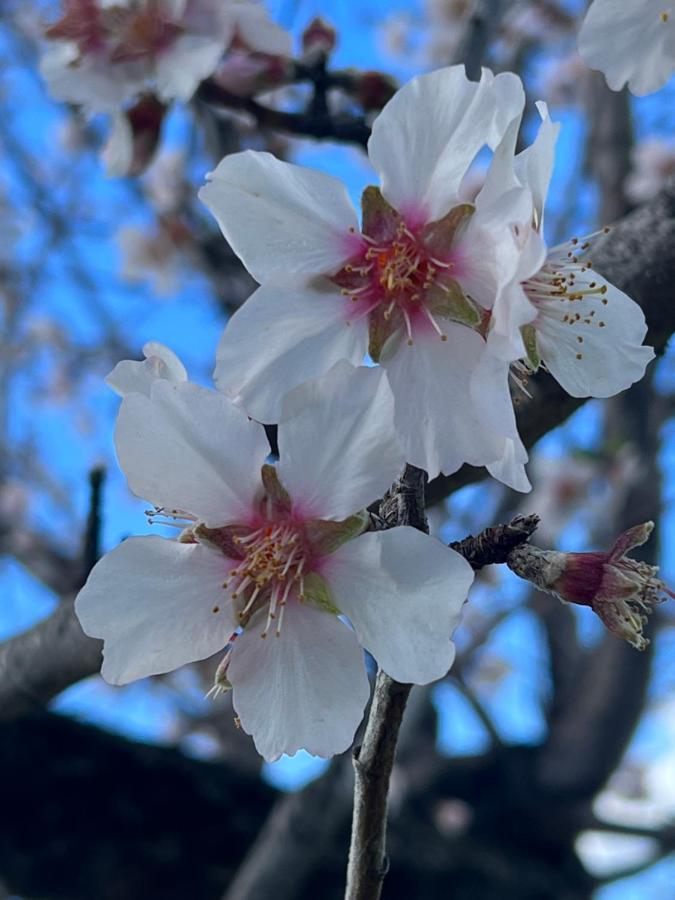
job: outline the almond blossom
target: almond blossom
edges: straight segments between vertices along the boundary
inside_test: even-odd
[[[375,120],[368,146],[370,161],[381,177],[381,187],[367,187],[363,193],[361,224],[341,182],[331,176],[277,160],[269,154],[249,151],[225,157],[200,193],[231,245],[261,286],[230,320],[219,345],[215,377],[217,385],[261,422],[278,420],[282,391],[328,370],[339,358],[361,364],[366,352],[384,367],[395,398],[395,425],[408,461],[434,475],[455,470],[465,462],[489,467],[512,448],[512,465],[499,472],[504,481],[522,490],[530,488],[522,467],[527,455],[518,438],[508,386],[508,364],[495,364],[477,387],[472,379],[483,348],[483,307],[489,308],[504,284],[511,282],[521,252],[511,224],[527,221],[532,202],[527,190],[518,184],[507,194],[486,183],[473,205],[461,201],[459,191],[466,172],[482,147],[497,148],[508,128],[517,125],[525,101],[521,84],[515,75],[483,72],[480,82],[469,81],[460,65],[416,78],[396,93]]]
[[[642,345],[648,327],[641,309],[636,303],[592,268],[591,252],[597,235],[571,241],[547,251],[543,237],[544,207],[551,177],[558,126],[551,122],[545,104],[539,104],[542,122],[535,142],[516,157],[511,168],[502,172],[502,183],[508,184],[513,181],[529,188],[533,200],[530,221],[525,229],[519,229],[518,237],[524,248],[516,278],[499,294],[489,325],[485,365],[488,370],[493,363],[486,362],[492,353],[501,359],[524,358],[525,364],[518,371],[525,376],[543,364],[566,391],[576,397],[611,397],[643,377],[646,366],[654,357],[653,349]]]
[[[627,84],[633,94],[640,96],[652,93],[665,85],[675,70],[675,4],[670,0],[594,0],[589,7],[579,32],[578,41],[580,55],[589,67],[603,72],[611,90],[619,90]]]
[[[63,0],[63,17],[47,29],[46,36],[50,44],[41,62],[41,70],[55,98],[81,105],[91,111],[113,111],[146,91],[151,91],[164,101],[189,99],[201,81],[214,71],[223,54],[235,40],[250,50],[273,54],[287,54],[290,50],[290,36],[268,18],[263,6],[253,0]]]
[[[216,673],[215,692],[232,688],[233,704],[242,728],[252,735],[260,753],[269,760],[302,748],[325,757],[349,747],[370,693],[362,646],[372,653],[384,671],[402,682],[427,683],[445,675],[454,658],[452,634],[474,575],[466,560],[437,540],[408,527],[364,534],[369,519],[363,507],[380,497],[404,463],[392,429],[393,398],[382,372],[341,363],[324,376],[293,391],[284,401],[279,432],[280,460],[276,466],[265,463],[270,449],[263,429],[222,394],[188,382],[178,359],[159,344],[145,346],[146,362],[120,362],[108,380],[123,397],[115,434],[118,457],[133,492],[156,504],[150,519],[162,519],[180,529],[176,540],[151,536],[130,537],[97,563],[76,600],[76,612],[86,633],[104,639],[103,678],[121,685],[226,651]]]

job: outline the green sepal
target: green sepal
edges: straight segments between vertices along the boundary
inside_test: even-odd
[[[385,319],[384,315],[384,311],[380,306],[370,312],[368,319],[368,331],[369,337],[368,352],[372,360],[377,363],[380,359],[383,347],[392,334],[402,327],[402,317],[398,308],[394,307],[389,318]]]
[[[453,279],[444,279],[443,284],[447,290],[443,290],[438,284],[433,285],[428,291],[425,298],[426,305],[432,314],[467,326],[475,329],[481,322],[481,315],[475,303],[466,296],[458,282]]]
[[[367,511],[363,510],[343,520],[339,521],[316,519],[309,522],[304,526],[307,539],[315,553],[320,556],[330,555],[345,543],[359,536],[369,527],[370,521]]]
[[[323,577],[315,572],[311,572],[304,576],[304,590],[301,599],[311,604],[321,610],[335,615],[339,615],[340,611],[333,603],[331,593],[327,583]]]
[[[201,543],[205,542],[215,547],[228,557],[234,559],[240,559],[244,558],[244,553],[234,539],[247,536],[253,529],[247,525],[237,524],[214,528],[210,528],[201,523],[191,530],[195,540]],[[182,540],[181,534],[181,542],[194,542]]]
[[[292,508],[292,502],[290,496],[279,480],[278,474],[276,466],[269,464],[264,464],[261,469],[261,476],[264,489],[267,496],[272,500],[274,513],[290,513]]]
[[[460,231],[464,228],[475,211],[473,204],[463,203],[453,208],[442,218],[425,226],[422,235],[422,241],[427,249],[435,256],[442,257],[449,252]]]
[[[370,185],[365,188],[361,198],[362,220],[362,233],[379,243],[390,241],[395,235],[401,220],[400,214],[386,201],[378,187]]]
[[[529,367],[533,373],[536,372],[541,364],[541,358],[538,350],[536,334],[536,329],[530,324],[526,324],[521,327],[521,333],[526,353],[526,360]]]

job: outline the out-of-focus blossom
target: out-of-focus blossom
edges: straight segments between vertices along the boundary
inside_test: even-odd
[[[568,456],[563,459],[537,455],[532,462],[531,469],[533,491],[528,500],[528,509],[536,509],[541,521],[536,532],[541,540],[553,544],[567,525],[571,516],[587,501],[589,490],[598,473],[598,466],[590,459],[582,457]]]
[[[236,96],[249,97],[284,86],[288,81],[292,73],[292,62],[285,56],[276,56],[233,49],[225,58],[213,75],[215,83]]]
[[[185,154],[179,150],[165,150],[153,162],[152,166],[148,169],[143,180],[143,187],[146,196],[156,211],[161,216],[170,216],[180,212],[190,196],[191,188],[187,178],[185,169],[186,161]]]
[[[135,226],[127,226],[120,229],[116,235],[122,255],[121,277],[132,282],[148,281],[152,284],[154,292],[161,297],[169,296],[177,290],[181,268],[181,252],[190,242],[190,234],[179,220],[167,217],[159,220],[151,232]]]
[[[154,157],[160,138],[161,129],[166,107],[151,94],[142,97],[131,107],[115,114],[110,134],[102,153],[102,159],[109,177],[120,177],[135,176],[144,172]]]
[[[385,491],[404,463],[392,426],[393,400],[382,371],[339,364],[319,381],[302,386],[286,397],[279,433],[279,465],[264,464],[269,450],[264,430],[220,393],[189,383],[162,347],[153,346],[145,363],[117,368],[111,379],[123,399],[116,428],[116,452],[133,492],[157,504],[151,518],[164,517],[181,530],[177,541],[149,536],[129,538],[96,564],[76,601],[76,612],[86,633],[104,639],[103,677],[116,685],[168,671],[227,649],[216,675],[215,692],[232,689],[234,708],[243,729],[252,735],[260,754],[271,760],[303,748],[323,757],[345,750],[351,742],[370,692],[361,646],[373,654],[384,671],[402,682],[427,683],[444,675],[454,659],[452,636],[474,575],[464,558],[434,539],[407,526],[376,533],[363,533],[369,518],[362,510]],[[347,616],[353,630],[338,617]]]
[[[518,575],[565,602],[589,606],[598,616],[609,631],[628,642],[638,650],[644,650],[650,642],[641,633],[654,606],[664,599],[663,594],[675,599],[675,594],[657,577],[658,567],[634,560],[626,555],[632,549],[645,543],[653,529],[653,522],[647,522],[628,529],[619,536],[609,552],[564,553],[557,551],[546,551],[527,544],[517,547],[509,556],[508,565]]]
[[[114,111],[143,93],[153,92],[163,101],[190,99],[199,84],[214,71],[223,54],[235,41],[251,50],[274,54],[290,53],[290,36],[268,18],[263,6],[253,0],[123,0],[113,4],[104,0],[64,0],[62,18],[47,29],[48,48],[41,62],[41,70],[55,98],[79,104],[91,111]]]
[[[670,0],[593,0],[583,21],[578,38],[579,53],[589,67],[602,71],[611,90],[619,90],[627,84],[632,93],[639,96],[649,94],[663,87],[675,70],[675,4]]]
[[[675,143],[654,137],[640,143],[632,150],[632,170],[626,179],[625,188],[627,196],[636,203],[644,202],[656,197],[671,176],[675,175]]]
[[[511,193],[482,189],[475,206],[461,203],[457,189],[482,146],[495,147],[522,112],[525,97],[518,77],[508,74],[495,77],[485,69],[479,83],[469,81],[459,65],[417,78],[396,93],[374,122],[368,155],[381,177],[381,188],[368,187],[362,196],[362,228],[341,182],[324,174],[276,160],[268,154],[248,152],[227,156],[199,194],[214,214],[231,246],[262,285],[231,319],[219,346],[216,379],[220,388],[243,404],[252,416],[263,422],[278,421],[281,397],[279,386],[292,387],[324,371],[341,358],[360,364],[367,350],[385,369],[396,400],[396,427],[408,460],[431,474],[455,471],[464,461],[488,466],[500,460],[499,478],[521,490],[530,487],[522,468],[527,455],[517,435],[507,377],[508,362],[482,369],[480,386],[472,381],[483,347],[481,305],[488,309],[500,287],[514,276],[520,253],[510,223],[528,219],[532,202],[526,189],[516,187]],[[500,463],[509,447],[510,462]]]
[[[570,105],[578,102],[585,80],[586,68],[578,53],[574,52],[556,61],[547,76],[544,91],[544,95],[551,105]]]

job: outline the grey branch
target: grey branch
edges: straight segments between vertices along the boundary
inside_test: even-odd
[[[52,615],[29,630],[0,644],[0,720],[7,720],[37,710],[64,689],[97,671],[101,663],[101,642],[85,636],[74,613],[72,601],[63,601]]]
[[[372,703],[362,744],[354,749],[354,804],[345,896],[345,900],[378,900],[387,868],[385,845],[389,783],[394,761],[396,745],[405,707],[412,685],[398,683],[378,669]],[[425,511],[424,498],[427,477],[424,471],[407,464],[404,471],[383,499],[379,512],[381,519],[390,527],[409,525],[428,534],[429,528]]]

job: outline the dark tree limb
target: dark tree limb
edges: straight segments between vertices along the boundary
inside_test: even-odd
[[[260,128],[279,131],[294,135],[319,139],[328,139],[345,143],[352,143],[365,148],[370,135],[370,129],[364,118],[352,115],[332,115],[328,113],[318,115],[312,112],[307,113],[301,112],[295,113],[278,110],[267,107],[250,97],[241,97],[226,90],[211,80],[205,80],[200,86],[196,94],[197,98],[213,106],[246,113],[252,116]]]

